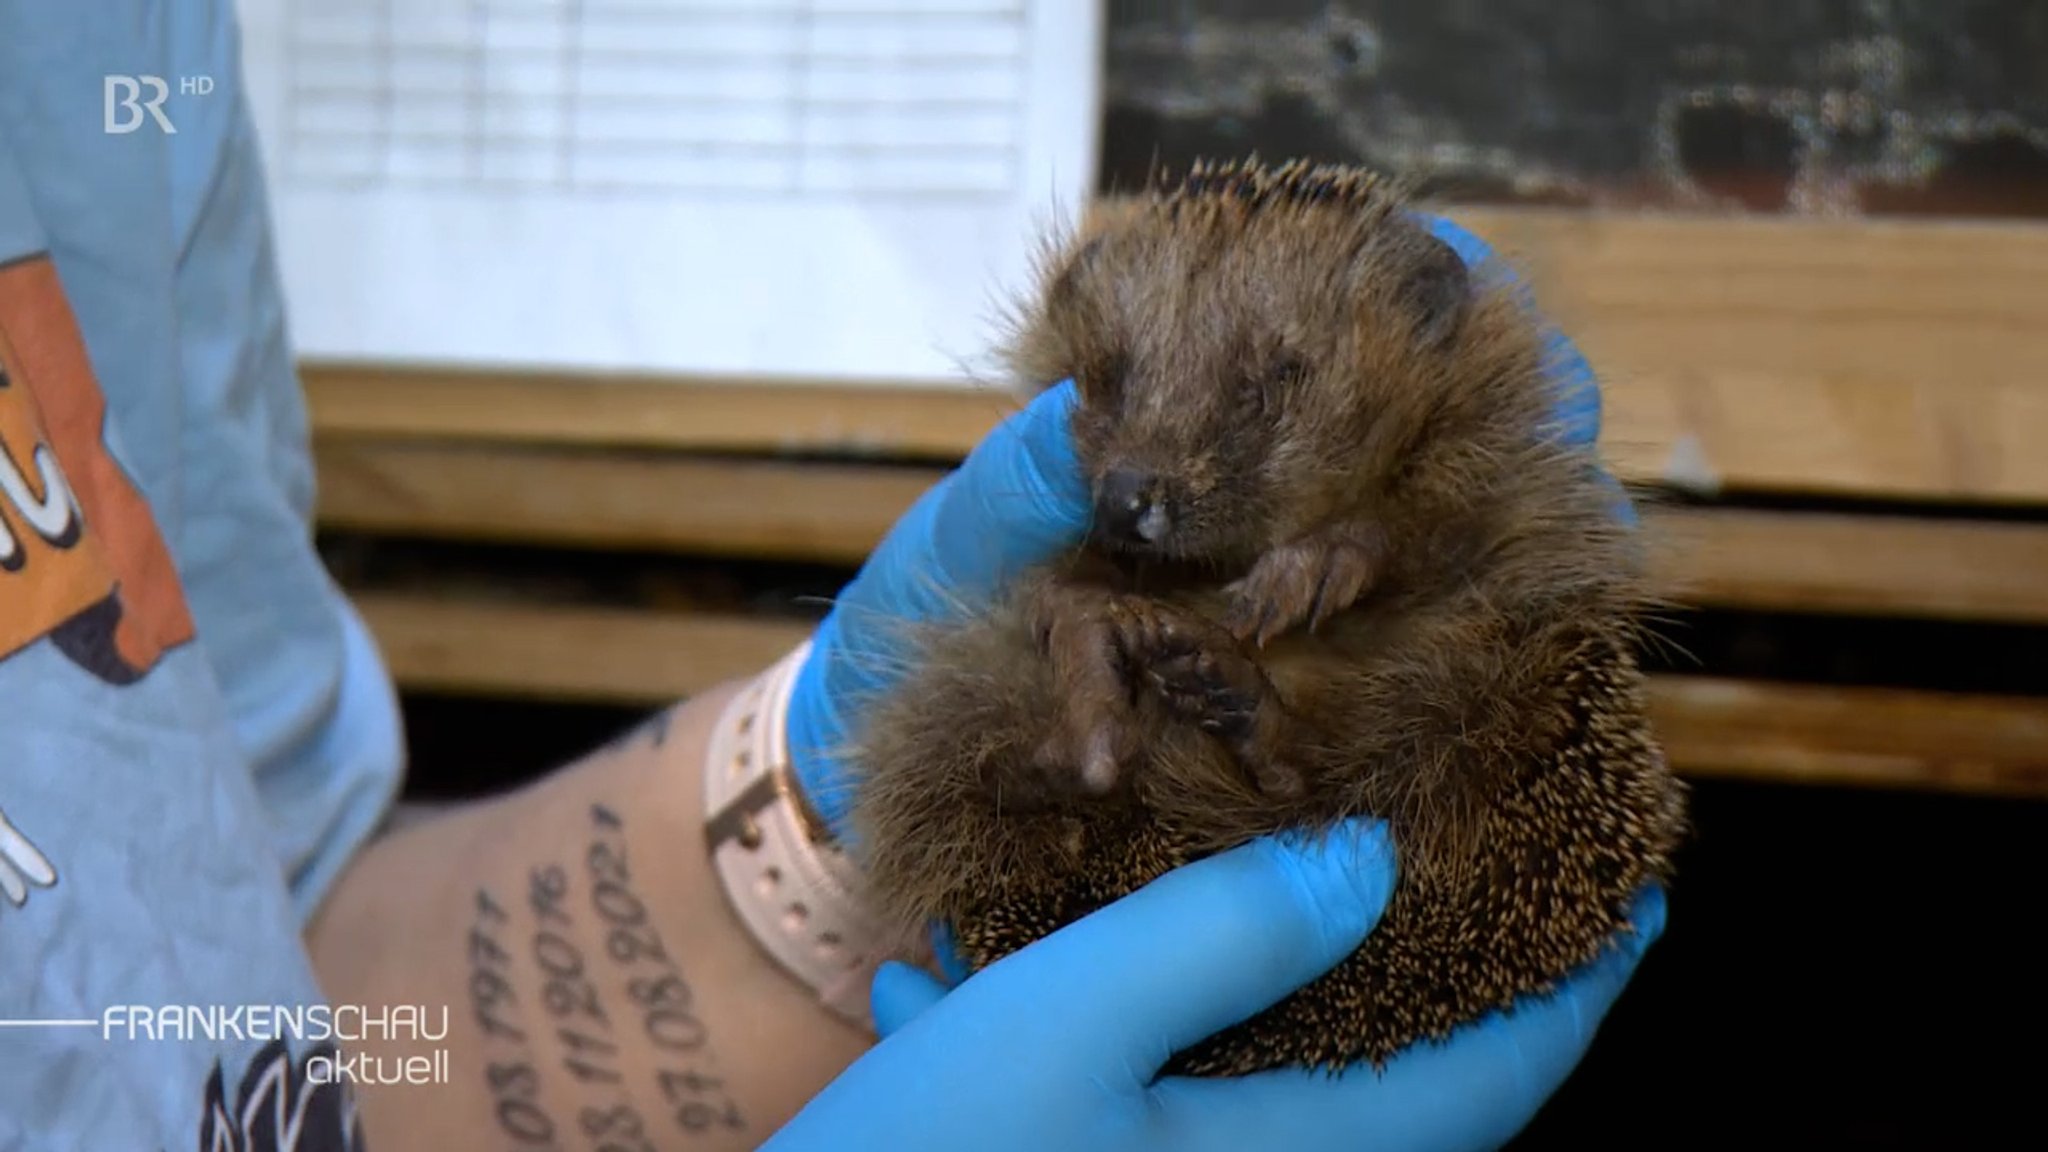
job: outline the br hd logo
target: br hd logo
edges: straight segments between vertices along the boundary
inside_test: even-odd
[[[124,134],[134,132],[152,119],[163,133],[175,134],[177,130],[163,108],[171,93],[170,83],[160,76],[109,74],[104,77],[104,131],[109,134]],[[210,76],[197,75],[179,78],[178,93],[185,96],[205,96],[213,90],[214,82]]]

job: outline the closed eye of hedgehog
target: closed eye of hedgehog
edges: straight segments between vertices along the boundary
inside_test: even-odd
[[[1542,327],[1510,282],[1472,269],[1412,217],[1394,188],[1359,169],[1248,163],[1196,168],[1135,198],[1104,202],[1047,251],[1041,291],[1019,308],[1006,358],[1029,389],[1072,377],[1078,394],[1070,430],[1096,509],[1085,542],[1020,582],[986,612],[914,633],[923,659],[870,713],[854,756],[854,838],[876,907],[909,938],[933,920],[948,924],[961,959],[978,969],[1188,861],[1264,834],[1373,815],[1391,825],[1400,875],[1379,927],[1343,964],[1265,1011],[1174,1056],[1168,1072],[1213,1076],[1289,1066],[1340,1070],[1390,1055],[1553,986],[1625,930],[1632,897],[1667,874],[1685,820],[1685,796],[1650,730],[1634,654],[1640,619],[1655,599],[1641,542],[1587,448],[1564,441]]]

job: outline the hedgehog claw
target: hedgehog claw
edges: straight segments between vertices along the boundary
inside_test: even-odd
[[[1179,651],[1155,656],[1146,669],[1157,699],[1176,717],[1224,743],[1247,774],[1250,783],[1267,795],[1285,798],[1299,797],[1305,789],[1305,780],[1298,771],[1279,762],[1273,752],[1278,703],[1262,670],[1250,659],[1234,649],[1194,644]]]
[[[1271,690],[1257,664],[1239,650],[1233,635],[1219,626],[1158,601],[1101,590],[1068,587],[1040,604],[1032,623],[1034,639],[1051,664],[1062,709],[1059,725],[1038,752],[1039,765],[1056,780],[1094,796],[1114,790],[1124,767],[1142,748],[1141,720],[1133,696],[1142,691],[1156,698],[1171,716],[1225,743],[1245,765],[1254,785],[1271,794],[1294,795],[1300,788],[1300,774],[1270,764]]]
[[[1312,632],[1333,616],[1351,607],[1370,589],[1380,570],[1385,545],[1377,530],[1351,528],[1298,539],[1264,553],[1245,576],[1225,588],[1232,599],[1225,624],[1239,641],[1263,648],[1278,636],[1305,625]]]
[[[1210,652],[1198,649],[1158,659],[1146,669],[1156,695],[1176,717],[1218,737],[1234,738],[1247,730],[1259,703],[1255,692],[1227,680]]]

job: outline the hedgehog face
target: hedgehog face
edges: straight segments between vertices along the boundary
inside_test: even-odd
[[[1455,252],[1391,208],[1388,194],[1370,185],[1339,186],[1313,169],[1284,169],[1230,181],[1216,176],[1141,202],[1108,206],[1053,260],[1045,293],[1022,323],[1012,362],[1033,381],[1075,380],[1080,399],[1071,432],[1094,495],[1093,540],[1112,551],[1238,569],[1267,549],[1332,517],[1354,514],[1414,443],[1410,434],[1389,435],[1388,426],[1415,427],[1431,392],[1450,385],[1443,358],[1468,310],[1473,286]]]

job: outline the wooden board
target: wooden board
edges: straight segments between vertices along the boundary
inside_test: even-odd
[[[1829,613],[2048,624],[2048,524],[1937,520],[1911,517],[1701,508],[1667,508],[1648,511],[1646,521],[1669,534],[1672,546],[1666,555],[1671,575],[1683,585],[1686,601],[1697,605],[1792,613]]]
[[[1652,679],[1653,717],[1675,768],[1691,775],[1749,778],[1768,782],[1911,787],[1956,792],[2048,797],[2048,699],[1967,695],[1914,690],[1823,687],[1765,682],[1665,676]]]
[[[801,641],[812,629],[805,623],[683,612],[649,612],[585,606],[510,604],[413,594],[354,593],[352,600],[367,621],[397,682],[403,688],[536,699],[633,705],[665,701],[702,692],[726,680],[762,670]]]
[[[1686,677],[1656,677],[1652,683],[1653,716],[1676,770],[1697,777],[1738,777],[1799,783],[1922,788],[2048,798],[2048,700],[1966,696],[1913,691],[1833,688]],[[400,686],[412,689],[637,705],[660,704],[763,669],[809,633],[804,623],[684,613],[496,603],[365,593],[356,598]]]
[[[595,547],[666,549],[736,557],[857,562],[911,503],[942,474],[938,469],[870,465],[819,465],[505,446],[330,440],[316,443],[320,521],[324,526],[405,536]]]
[[[1875,496],[1946,501],[2048,503],[2048,339],[2048,225],[1857,222],[1471,209],[1453,213],[1526,269],[1544,307],[1575,337],[1603,377],[1606,393],[1605,449],[1624,478],[1714,489]],[[996,390],[861,387],[817,382],[691,381],[307,365],[305,375],[317,434],[765,452],[826,449],[956,459],[1015,404]]]
[[[669,378],[622,374],[575,376],[309,362],[301,370],[316,436],[405,440],[479,441],[624,449],[647,448],[688,451],[853,453],[958,459],[1018,404],[999,389],[876,384],[859,386],[790,379],[748,381]]]
[[[875,465],[821,465],[663,455],[571,452],[520,445],[456,445],[341,439],[319,443],[320,519],[328,526],[400,536],[525,543],[580,548],[647,548],[729,557],[858,564],[918,497],[944,474],[941,469]],[[1728,509],[1652,507],[1645,518],[1671,540],[1663,560],[1694,603],[1763,610],[1867,613],[2048,623],[2048,525]]]

